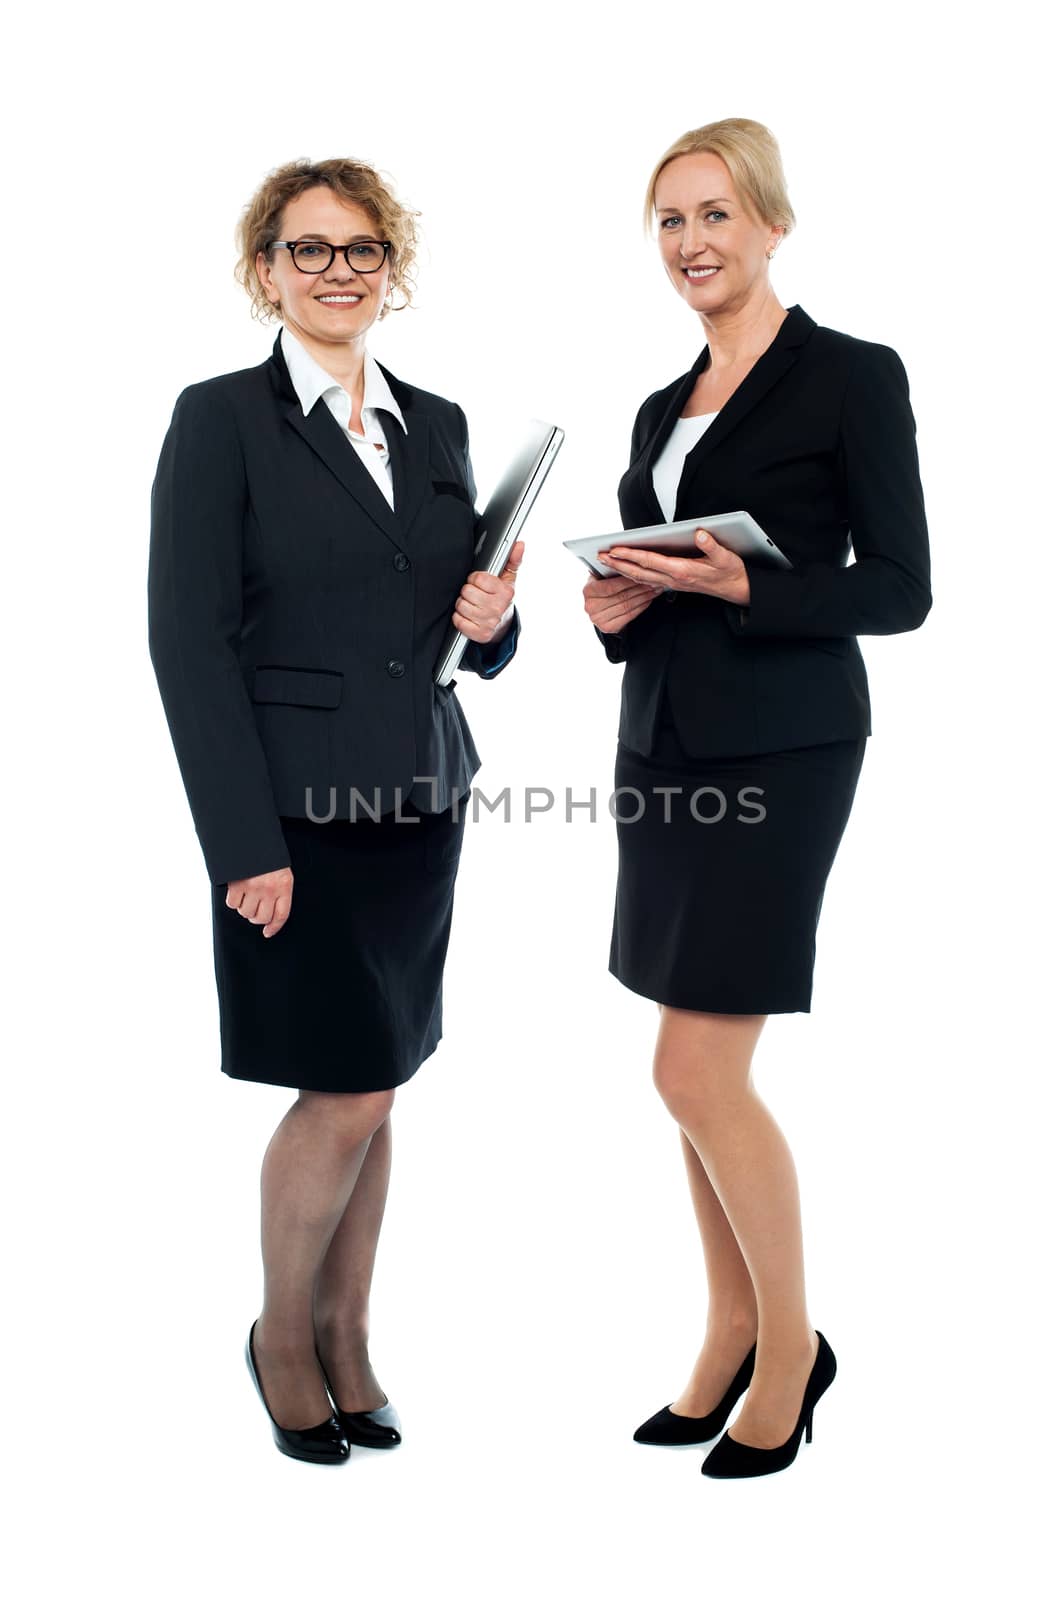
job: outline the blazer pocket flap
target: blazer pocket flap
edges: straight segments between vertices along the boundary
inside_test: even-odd
[[[432,480],[433,491],[437,494],[446,494],[454,496],[467,504],[471,503],[467,487],[453,481],[437,480]]]
[[[259,666],[255,669],[253,698],[256,703],[269,703],[326,708],[336,708],[341,702],[343,673],[327,670]]]

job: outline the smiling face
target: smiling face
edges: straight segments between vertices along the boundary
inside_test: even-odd
[[[768,290],[767,257],[784,233],[782,226],[768,224],[744,206],[726,165],[718,156],[708,153],[694,153],[673,158],[660,173],[654,191],[658,242],[665,268],[676,289],[690,306],[704,316],[735,311],[746,305],[759,289]]]
[[[356,274],[338,249],[330,267],[320,275],[300,272],[287,249],[275,248],[256,258],[256,271],[270,301],[279,308],[285,324],[310,347],[348,343],[365,336],[379,316],[389,285],[389,261],[373,274]],[[286,241],[319,240],[338,246],[369,239],[383,240],[385,235],[370,213],[359,205],[344,200],[328,187],[316,186],[295,197],[284,208],[276,236]]]

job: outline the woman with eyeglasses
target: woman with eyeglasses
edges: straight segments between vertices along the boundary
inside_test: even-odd
[[[299,1091],[266,1149],[261,1178],[262,1308],[248,1335],[244,1356],[282,1452],[305,1461],[341,1462],[353,1444],[382,1448],[399,1443],[398,1419],[375,1375],[368,1354],[369,1292],[390,1173],[392,1101],[442,1038],[441,988],[470,783],[481,762],[452,684],[436,686],[432,669],[451,623],[470,640],[461,667],[493,678],[513,656],[520,628],[513,597],[522,544],[500,578],[473,569],[475,491],[465,416],[457,404],[404,382],[375,361],[366,345],[376,321],[410,301],[416,222],[375,169],[353,160],[295,161],[269,174],[242,214],[238,276],[260,318],[282,324],[269,358],[258,366],[193,384],[179,396],[154,479],[148,584],[150,653],[210,880],[223,1073]]]
[[[793,1159],[782,1132],[750,1081],[752,1057],[768,1015],[810,1011],[817,925],[828,875],[850,813],[870,729],[867,676],[856,638],[920,627],[931,605],[928,538],[905,370],[894,350],[820,326],[799,306],[783,307],[770,282],[769,262],[794,223],[776,140],[761,123],[737,117],[683,134],[662,156],[651,175],[645,207],[669,282],[698,321],[703,346],[689,371],[649,397],[638,410],[619,502],[626,529],[747,510],[791,561],[788,569],[745,561],[703,529],[697,553],[682,557],[622,546],[603,554],[615,576],[588,581],[584,603],[610,660],[625,663],[616,771],[619,865],[610,969],[626,987],[660,1005],[654,1081],[679,1130],[708,1279],[709,1310],[703,1343],[682,1393],[636,1429],[635,1440],[663,1446],[719,1440],[701,1467],[709,1477],[756,1477],[788,1467],[836,1370],[834,1352],[807,1312],[798,1188]]]

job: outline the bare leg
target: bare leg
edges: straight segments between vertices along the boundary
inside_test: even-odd
[[[816,1350],[816,1337],[806,1309],[799,1195],[793,1157],[777,1124],[750,1081],[750,1066],[765,1017],[703,1013],[663,1007],[655,1060],[655,1081],[664,1101],[698,1157],[744,1259],[756,1300],[758,1353],[753,1380],[739,1417],[729,1431],[738,1441],[763,1448],[779,1446],[794,1429]],[[707,1263],[712,1285],[719,1266],[726,1296],[742,1295],[732,1257],[709,1210],[710,1234]],[[701,1376],[697,1365],[693,1385]]]
[[[314,1348],[313,1304],[315,1283],[330,1242],[349,1201],[370,1142],[392,1107],[394,1090],[360,1094],[327,1094],[303,1090],[281,1121],[266,1150],[262,1170],[262,1250],[264,1270],[264,1304],[254,1330],[253,1349],[267,1403],[275,1420],[281,1427],[306,1428],[324,1421],[331,1411]]]
[[[757,1336],[757,1300],[745,1259],[696,1150],[681,1127],[680,1136],[691,1195],[702,1243],[708,1289],[708,1307],[705,1339],[688,1384],[670,1409],[685,1416],[704,1416],[719,1403]]]
[[[318,1276],[314,1302],[314,1324],[322,1360],[332,1383],[338,1405],[345,1411],[374,1410],[388,1399],[375,1377],[368,1355],[369,1297],[376,1252],[388,1190],[391,1161],[391,1122],[388,1116],[373,1134],[352,1194],[330,1244]]]

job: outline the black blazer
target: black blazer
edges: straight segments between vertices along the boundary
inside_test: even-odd
[[[386,375],[410,432],[384,412],[396,502],[394,513],[321,399],[304,418],[278,340],[264,364],[192,385],[179,395],[153,484],[148,584],[149,650],[210,879],[221,884],[291,864],[278,816],[329,815],[334,795],[337,816],[349,816],[352,787],[387,813],[407,798],[422,810],[442,810],[469,785],[481,762],[452,685],[441,691],[432,682],[433,666],[463,582],[473,567],[475,486],[469,458],[467,420],[458,405]],[[488,677],[521,629],[516,615],[511,633],[490,651],[470,642],[462,666]]]
[[[651,754],[665,688],[682,745],[692,757],[755,754],[870,735],[868,680],[855,635],[902,632],[920,626],[931,607],[928,538],[906,374],[894,350],[819,326],[798,306],[792,306],[774,340],[688,455],[679,484],[675,520],[744,509],[753,516],[795,565],[792,572],[748,564],[751,603],[745,608],[707,594],[665,593],[617,634],[598,633],[611,661],[625,661],[619,741],[643,756]],[[622,524],[627,529],[666,521],[653,490],[651,469],[710,354],[705,347],[687,375],[645,400],[634,423],[630,466],[618,486]]]

